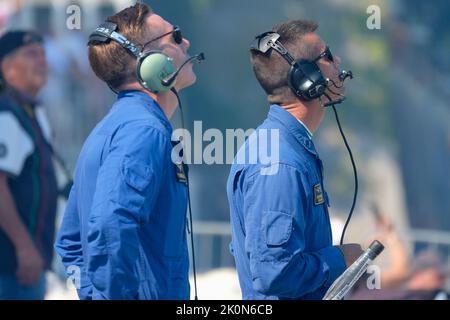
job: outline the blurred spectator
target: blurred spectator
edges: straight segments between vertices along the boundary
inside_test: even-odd
[[[50,268],[52,259],[57,195],[57,186],[52,159],[52,149],[49,143],[50,133],[48,122],[37,100],[37,95],[46,82],[48,69],[41,37],[34,32],[26,31],[8,32],[0,38],[0,55],[2,82],[2,91],[0,95],[0,299],[43,299],[45,294],[45,270]]]
[[[383,243],[388,250],[390,257],[391,264],[389,268],[384,269],[381,274],[381,288],[388,288],[400,285],[406,278],[410,272],[410,262],[407,248],[395,231],[392,221],[386,215],[376,214],[376,225],[379,232],[375,238]]]
[[[416,258],[409,274],[409,276],[406,280],[406,285],[409,290],[418,291],[439,291],[445,289],[446,281],[448,276],[446,270],[442,267],[442,263],[436,253],[431,251],[424,251]]]
[[[445,288],[447,276],[446,272],[441,269],[438,257],[430,251],[426,251],[420,255],[413,261],[409,257],[407,249],[404,243],[396,232],[392,222],[388,217],[379,213],[375,210],[377,228],[379,232],[374,238],[382,242],[388,250],[391,265],[387,268],[381,270],[381,290],[369,290],[365,285],[367,277],[363,277],[351,294],[350,299],[384,299],[419,300],[432,299],[436,297],[438,293],[445,292]]]

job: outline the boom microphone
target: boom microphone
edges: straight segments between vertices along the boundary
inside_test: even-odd
[[[194,60],[198,63],[204,60],[205,60],[205,58],[204,53],[200,53],[196,55],[195,55],[188,59],[173,73],[161,81],[164,86],[170,86],[175,80],[179,73],[184,67],[186,64]]]
[[[351,70],[345,71],[347,70],[342,70],[339,75],[340,76],[338,76],[341,82],[344,82],[345,79],[349,77],[351,79],[353,79],[353,74]]]
[[[341,94],[335,94],[342,96],[342,97],[336,100],[332,100],[330,96],[328,94],[324,93],[324,94],[330,101],[323,104],[323,107],[336,106],[334,105],[339,104],[345,101],[346,97]]]
[[[339,73],[338,77],[342,84],[341,86],[338,86],[333,80],[328,78],[326,79],[329,84],[330,81],[332,85],[337,88],[342,88],[343,84],[344,81],[348,78],[353,79],[353,74],[351,70],[345,71],[347,70],[343,70]],[[340,98],[336,100],[332,100],[326,93],[325,95],[329,101],[322,105],[325,107],[334,106],[334,105],[342,103],[346,98],[345,96],[339,93],[337,93],[331,90],[329,86],[327,86],[327,89],[332,93],[336,95],[340,96]]]

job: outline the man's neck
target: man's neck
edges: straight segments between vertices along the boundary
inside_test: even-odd
[[[5,90],[10,93],[10,95],[14,97],[19,103],[20,104],[24,103],[28,104],[32,106],[36,105],[38,102],[37,97],[37,93],[33,94],[30,94],[29,91],[24,90],[15,86],[8,84],[7,84],[5,88],[7,88]]]
[[[39,91],[40,90],[32,88],[34,89],[29,88],[22,84],[21,83],[7,82],[7,87],[11,89],[12,90],[17,92],[31,100],[36,100],[38,95]]]
[[[307,128],[310,132],[314,134],[317,130],[322,120],[323,116],[323,110],[320,110],[321,107],[314,105],[312,105],[314,102],[311,103],[311,105],[306,105],[301,102],[297,102],[293,103],[280,105],[280,106],[290,113],[297,119],[301,121]]]
[[[168,119],[170,119],[175,111],[178,105],[178,101],[174,93],[170,92],[162,93],[155,94],[144,88],[139,84],[136,83],[120,88],[120,91],[125,90],[137,90],[142,92],[148,95],[157,102]]]

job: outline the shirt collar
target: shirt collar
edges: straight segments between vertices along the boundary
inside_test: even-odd
[[[299,119],[297,119],[300,124],[304,127],[307,133],[309,138],[312,139],[313,135],[312,133],[304,123]]]
[[[271,105],[270,108],[268,118],[277,120],[284,126],[288,129],[288,130],[303,147],[317,158],[318,158],[318,154],[316,150],[313,142],[310,137],[310,133],[306,126],[298,120],[290,113],[278,105]]]

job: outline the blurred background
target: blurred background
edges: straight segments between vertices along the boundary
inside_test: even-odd
[[[359,198],[345,241],[367,244],[376,236],[394,241],[377,262],[384,269],[400,273],[392,283],[392,288],[416,288],[418,283],[430,283],[430,275],[423,276],[409,287],[414,271],[439,270],[439,287],[449,292],[447,277],[450,270],[450,24],[447,18],[450,7],[450,2],[443,0],[422,1],[418,0],[318,0],[314,1],[286,0],[271,1],[265,0],[189,0],[177,1],[155,0],[146,1],[154,11],[174,24],[179,25],[191,43],[190,54],[204,51],[207,60],[196,68],[197,84],[181,93],[187,127],[192,133],[194,121],[202,121],[203,129],[256,128],[267,115],[268,107],[264,93],[255,79],[249,61],[249,45],[256,34],[269,30],[276,23],[289,19],[306,18],[319,22],[319,35],[342,60],[342,68],[353,70],[355,79],[346,83],[348,100],[338,108],[343,125],[354,154],[360,179]],[[87,58],[87,38],[90,32],[109,15],[135,3],[128,0],[0,0],[0,32],[20,28],[33,28],[44,36],[50,72],[48,82],[41,95],[49,116],[54,133],[54,145],[72,171],[84,140],[95,125],[108,111],[115,99],[114,94],[92,73]],[[240,291],[228,245],[230,241],[229,212],[225,187],[230,165],[202,165],[191,165],[191,189],[200,298],[240,298]],[[330,196],[334,238],[339,239],[353,196],[353,176],[349,158],[338,131],[333,115],[330,111],[313,139],[325,166],[325,186]],[[50,289],[47,295],[49,299],[75,298],[73,290],[67,290],[61,264],[55,260],[55,273],[49,275]],[[369,29],[367,7],[377,5],[381,11],[381,29]],[[80,29],[67,28],[67,20],[73,12],[67,9],[75,4],[81,12]],[[179,127],[179,113],[172,118],[174,127]],[[65,204],[61,200],[59,213],[63,212]]]

